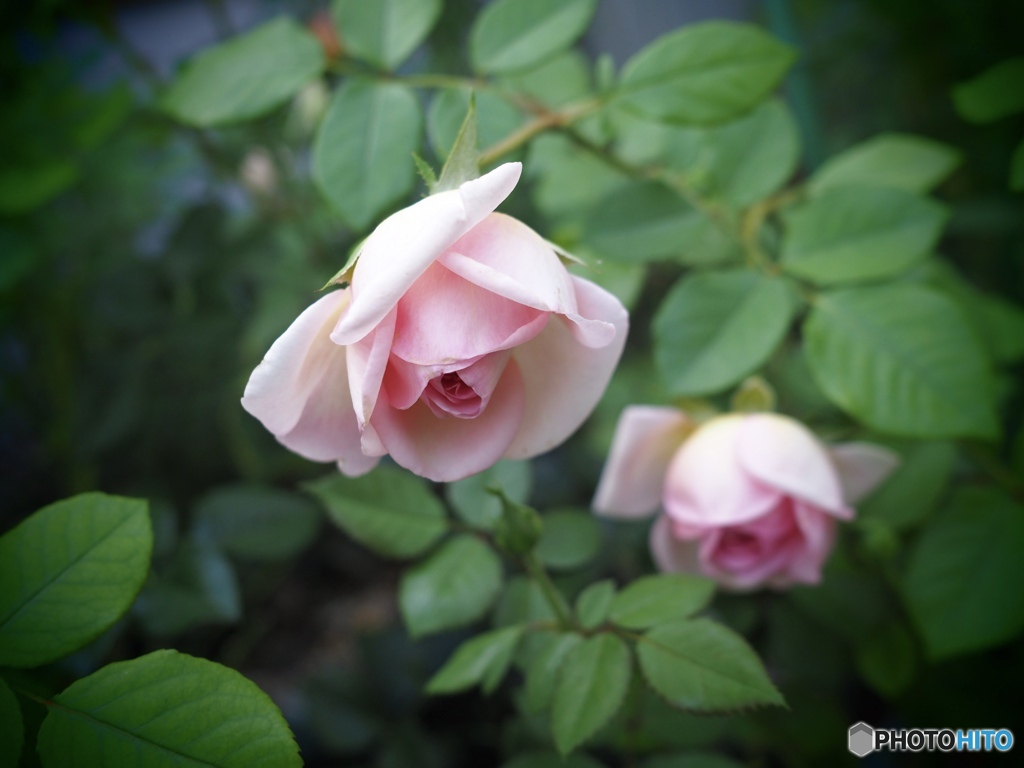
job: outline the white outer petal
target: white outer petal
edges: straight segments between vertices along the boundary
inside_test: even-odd
[[[683,442],[692,423],[685,413],[675,408],[659,406],[629,406],[620,415],[607,460],[602,473],[592,506],[595,512],[608,517],[629,518],[645,517],[655,512],[661,503],[667,469],[673,455]]]

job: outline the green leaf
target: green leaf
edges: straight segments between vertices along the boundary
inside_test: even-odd
[[[706,578],[685,574],[666,574],[643,577],[634,581],[616,595],[609,612],[609,617],[612,622],[629,629],[645,629],[655,625],[688,617],[705,607],[713,596],[715,587],[714,582]]]
[[[925,283],[939,289],[957,302],[967,315],[978,336],[996,362],[1006,364],[1013,363],[1024,357],[1024,309],[996,294],[980,290],[970,283],[948,262],[936,258],[925,263],[912,277],[922,278]]]
[[[567,510],[549,512],[542,516],[543,526],[542,535],[536,549],[536,554],[546,566],[559,570],[570,570],[583,566],[597,555],[601,546],[601,535],[599,526],[592,514]]]
[[[1011,166],[1008,185],[1010,189],[1019,192],[1024,190],[1024,140],[1022,140],[1015,149],[1012,155],[1011,162]]]
[[[95,493],[85,493],[44,507],[0,538],[0,666],[33,667],[52,662],[86,645],[115,623],[128,609],[146,579],[153,541],[146,501]]]
[[[925,193],[944,179],[961,163],[962,155],[958,150],[945,144],[921,137],[907,134],[889,133],[880,135],[851,147],[828,160],[814,174],[808,184],[810,191],[815,194],[831,187],[853,185],[882,186],[902,189],[909,192]]]
[[[18,165],[8,164],[0,170],[0,214],[16,216],[27,213],[46,204],[76,183],[79,179],[80,171],[78,165],[70,161],[58,157],[41,159],[29,165]]]
[[[291,18],[279,17],[239,36],[205,50],[189,60],[160,101],[161,107],[182,122],[199,127],[211,127],[250,119],[270,111],[298,93],[304,85],[320,74],[325,64],[321,44]]]
[[[411,89],[396,83],[378,83],[353,76],[337,90],[319,127],[313,147],[312,171],[314,179],[325,196],[345,219],[357,230],[363,230],[388,207],[411,190],[415,177],[412,155],[419,147],[422,128],[422,117],[419,101]]]
[[[597,628],[606,620],[609,610],[616,595],[616,588],[613,580],[607,579],[588,585],[578,596],[575,605],[576,614],[583,629],[590,630]]]
[[[482,633],[462,644],[443,667],[426,684],[426,693],[433,694],[455,693],[469,688],[490,677],[500,680],[511,662],[515,649],[525,630],[523,624]]]
[[[352,478],[336,473],[307,485],[306,489],[324,504],[332,521],[359,542],[383,555],[399,558],[409,558],[422,554],[441,538],[448,529],[444,508],[425,481],[407,472],[392,467],[381,467],[364,476]]]
[[[521,93],[551,109],[557,108],[586,97],[590,92],[590,65],[585,55],[579,50],[568,50],[527,71],[506,77],[504,81],[508,88]]]
[[[677,255],[687,249],[691,220],[686,217],[692,210],[677,194],[660,183],[652,181],[640,181],[616,188],[592,208],[585,221],[583,240],[609,260],[631,263],[661,260]]]
[[[583,641],[583,636],[574,632],[544,633],[549,635],[539,649],[528,658],[525,674],[525,693],[527,710],[537,714],[547,708],[551,700],[562,664],[569,653]]]
[[[705,148],[704,155],[710,157],[705,184],[705,196],[723,199],[740,208],[746,207],[776,192],[793,174],[799,158],[799,136],[795,120],[786,106],[780,100],[772,99],[738,120],[705,132],[701,142]]]
[[[534,201],[541,213],[551,220],[565,226],[578,227],[594,205],[613,189],[627,183],[626,177],[595,156],[573,144],[568,137],[548,132],[530,141],[525,169],[534,184]],[[573,182],[566,184],[568,178]]]
[[[952,443],[943,441],[929,441],[914,444],[904,451],[898,468],[858,509],[858,520],[878,520],[897,529],[904,529],[920,523],[930,514],[948,486],[957,458],[956,446]]]
[[[3,749],[5,765],[18,766],[20,757],[24,742],[24,725],[19,702],[4,680],[0,677],[0,745]]]
[[[427,120],[429,138],[439,158],[448,158],[468,113],[471,97],[476,103],[477,136],[469,148],[473,153],[472,161],[475,167],[479,146],[486,148],[505,138],[523,123],[523,113],[489,90],[476,92],[463,88],[451,88],[438,91],[432,100]]]
[[[66,765],[73,754],[75,766],[147,766],[215,765],[224,768],[279,768],[302,765],[297,746],[281,713],[267,695],[238,672],[215,663],[169,650],[159,650],[136,659],[111,664],[76,682],[56,696],[39,732],[38,749],[44,768]]]
[[[611,634],[598,634],[583,641],[569,651],[561,665],[552,699],[551,724],[556,746],[562,755],[566,755],[609,721],[622,704],[632,673],[630,651],[621,639]]]
[[[597,0],[495,0],[482,10],[470,29],[469,46],[470,60],[475,71],[491,74],[506,74],[527,69],[551,57],[569,47],[587,28],[597,6]]]
[[[1016,57],[1001,62],[993,66],[975,78],[957,85],[952,92],[953,102],[959,114],[967,120],[977,123],[987,123],[1024,110],[1024,57]]]
[[[654,319],[653,326],[655,360],[669,391],[679,395],[705,395],[720,391],[738,382],[764,364],[786,333],[796,308],[791,290],[784,281],[742,269],[725,272],[698,273],[682,279],[665,298]]]
[[[782,266],[787,272],[823,285],[879,279],[898,275],[925,258],[937,242],[947,215],[945,207],[933,201],[900,189],[881,187],[838,187],[828,189],[791,211],[784,217],[786,232],[782,252]]]
[[[812,373],[824,392],[835,404],[874,428],[892,434],[928,438],[962,436],[991,437],[999,432],[993,404],[993,387],[986,357],[959,309],[941,294],[915,284],[894,284],[875,287],[843,290],[821,294],[804,326],[806,354]]]
[[[903,584],[903,593],[912,618],[922,635],[929,658],[936,660],[997,645],[1017,636],[1024,627],[1024,592],[1017,587],[1024,582],[1024,509],[992,488],[964,488],[959,491],[949,505],[924,531],[911,551]]]
[[[195,527],[229,554],[254,560],[271,560],[288,558],[297,554],[306,548],[317,534],[321,519],[320,511],[312,501],[299,495],[268,486],[252,484],[237,484],[218,487],[202,498],[194,508],[193,519]]]
[[[502,460],[493,465],[485,471],[461,480],[446,485],[445,494],[448,501],[460,518],[471,525],[490,530],[494,528],[502,513],[501,499],[488,492],[487,487],[499,487],[512,502],[525,503],[528,499],[532,486],[531,464],[527,461]]]
[[[688,26],[660,37],[631,58],[624,67],[620,85],[621,100],[624,105],[641,114],[667,122],[702,125],[723,122],[746,112],[767,96],[780,82],[796,57],[793,49],[753,25],[721,21],[710,21]]]
[[[895,697],[902,693],[912,682],[917,669],[917,653],[914,638],[900,622],[891,622],[872,632],[857,649],[856,662],[860,676],[875,690],[885,697]]]
[[[641,668],[649,684],[671,704],[686,709],[704,712],[727,712],[767,704],[784,705],[784,699],[769,679],[757,655],[741,637],[725,627],[706,619],[693,619],[660,625],[647,632],[636,647]]]
[[[333,17],[344,49],[354,57],[368,61],[386,70],[392,70],[405,61],[424,40],[437,22],[443,7],[442,0],[376,0],[369,2],[362,0],[334,0],[331,7]]]
[[[410,635],[416,637],[465,625],[478,619],[486,612],[496,597],[502,582],[502,568],[500,560],[485,543],[471,535],[461,535],[447,542],[425,561],[406,572],[402,579],[399,591],[399,605]]]

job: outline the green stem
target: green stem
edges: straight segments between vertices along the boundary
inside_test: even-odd
[[[523,565],[528,574],[537,582],[556,615],[561,629],[574,629],[574,624],[564,600],[541,563],[535,553],[531,552],[523,557]]]
[[[481,166],[489,165],[504,155],[517,149],[544,131],[556,128],[566,130],[571,124],[588,115],[600,107],[601,102],[595,99],[571,105],[560,111],[540,111],[534,119],[482,152],[479,159]]]

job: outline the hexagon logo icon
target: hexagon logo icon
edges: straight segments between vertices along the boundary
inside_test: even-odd
[[[849,728],[848,735],[848,748],[850,752],[859,757],[863,757],[874,751],[873,742],[874,729],[870,726],[863,722],[858,722]]]

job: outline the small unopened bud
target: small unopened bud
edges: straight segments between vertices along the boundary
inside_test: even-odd
[[[269,152],[261,147],[257,147],[247,153],[243,161],[240,171],[240,175],[244,184],[250,191],[261,194],[271,194],[275,188],[277,181],[277,173]]]
[[[523,555],[531,552],[540,539],[542,531],[542,522],[538,513],[530,507],[510,500],[500,488],[487,488],[489,492],[499,497],[502,503],[502,514],[494,529],[494,541],[500,549],[512,555]]]
[[[775,409],[775,392],[769,383],[759,376],[752,376],[743,381],[734,394],[731,402],[732,410],[739,412],[769,412]]]

